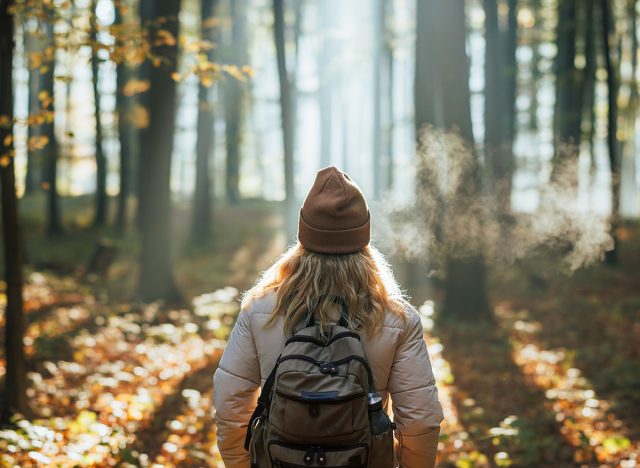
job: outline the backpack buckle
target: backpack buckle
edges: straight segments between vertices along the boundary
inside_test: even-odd
[[[321,373],[326,374],[334,375],[338,373],[338,369],[337,366],[331,363],[327,362],[323,362],[321,363],[320,364],[319,369]]]

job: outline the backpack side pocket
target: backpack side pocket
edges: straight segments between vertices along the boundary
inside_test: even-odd
[[[389,429],[379,434],[371,434],[371,448],[368,461],[368,468],[393,468],[395,463],[394,452],[394,445],[393,426],[390,426]]]

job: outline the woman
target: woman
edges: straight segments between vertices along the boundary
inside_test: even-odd
[[[364,351],[372,370],[376,390],[382,395],[385,409],[390,396],[394,421],[401,433],[402,466],[406,468],[434,467],[440,426],[443,416],[419,316],[403,295],[382,255],[370,243],[370,214],[362,192],[348,175],[333,166],[320,170],[300,212],[297,244],[292,247],[271,267],[263,273],[254,287],[245,294],[238,317],[214,378],[214,401],[218,446],[227,468],[250,467],[249,456],[243,446],[247,425],[256,403],[260,388],[264,384],[289,336],[304,317],[315,298],[322,298],[315,309],[315,321],[327,325],[338,320],[340,312],[333,298],[342,296],[348,305],[350,327],[359,333]]]

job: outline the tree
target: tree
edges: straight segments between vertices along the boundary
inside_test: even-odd
[[[619,152],[617,137],[617,127],[618,109],[617,105],[618,87],[617,68],[612,57],[611,42],[615,43],[613,13],[611,3],[606,0],[600,0],[602,20],[602,39],[604,47],[604,54],[607,72],[608,105],[607,128],[607,140],[609,156],[611,184],[611,233],[614,243],[613,248],[605,253],[605,259],[608,264],[615,265],[618,261],[618,241],[616,232],[619,225],[620,191]]]
[[[332,4],[332,0],[326,0],[318,4],[321,30],[323,32],[321,49],[318,58],[319,92],[320,134],[320,163],[321,167],[329,166],[331,162],[332,136],[333,121],[332,114],[333,87],[332,79],[335,66],[334,60],[335,54],[335,39],[331,36],[334,34],[333,30],[332,15],[333,9]]]
[[[167,0],[160,2],[149,0],[142,0],[142,8],[149,8],[152,19],[150,25],[151,55],[160,65],[149,68],[150,87],[148,93],[149,117],[149,125],[143,132],[143,143],[145,150],[140,152],[141,165],[139,170],[145,174],[141,179],[143,196],[140,202],[141,243],[139,293],[142,300],[148,301],[161,299],[169,301],[177,301],[182,299],[175,282],[171,256],[171,207],[170,176],[176,108],[176,84],[171,75],[176,71],[177,51],[177,41],[179,30],[178,16],[180,9],[180,0]]]
[[[285,211],[288,239],[291,238],[294,231],[291,220],[295,198],[294,192],[293,173],[294,157],[293,153],[294,145],[294,128],[292,94],[291,90],[292,86],[287,69],[285,47],[285,16],[283,0],[274,0],[273,4],[274,20],[274,38],[276,49],[279,79],[280,89],[280,102],[282,121],[282,127],[284,154],[285,196]]]
[[[516,8],[515,2],[509,1],[508,23],[506,31],[501,30],[498,19],[498,0],[484,0],[485,16],[485,36],[486,40],[485,65],[485,155],[490,174],[489,181],[494,195],[497,211],[503,217],[510,213],[513,166],[513,154],[512,149],[514,133],[515,109],[515,84],[516,70],[515,47],[517,39]]]
[[[118,124],[118,133],[120,146],[119,157],[119,188],[116,218],[116,227],[121,234],[126,228],[128,199],[131,191],[131,166],[136,154],[136,145],[138,133],[135,129],[132,117],[135,101],[134,96],[128,96],[125,92],[125,87],[130,78],[134,76],[131,68],[124,57],[121,57],[116,66],[116,104]],[[121,31],[125,26],[121,2],[116,1],[115,10],[115,24]]]
[[[555,60],[556,90],[556,99],[554,107],[554,148],[552,178],[556,179],[561,175],[567,176],[564,163],[574,163],[577,159],[581,138],[581,125],[582,96],[577,92],[581,78],[575,66],[577,30],[577,17],[579,5],[575,0],[558,0],[558,21],[556,37],[557,54]],[[577,188],[577,174],[571,174],[574,179],[571,184]],[[567,144],[573,145],[573,149],[566,149]]]
[[[239,200],[239,184],[241,157],[240,151],[244,108],[245,90],[243,84],[237,80],[227,80],[224,89],[224,99],[226,134],[226,158],[225,181],[225,193],[229,202],[234,203]],[[247,64],[246,4],[244,0],[235,0],[230,3],[232,21],[230,43],[226,46],[229,60],[239,65]]]
[[[43,46],[41,35],[36,28],[32,28],[32,24],[24,23],[25,48],[29,73],[28,82],[28,103],[30,116],[36,116],[40,110],[40,101],[38,97],[41,87],[41,79],[40,64],[43,54],[48,53]],[[25,178],[25,194],[29,195],[35,192],[42,178],[36,161],[38,150],[31,145],[27,146],[27,166]],[[39,126],[35,122],[27,127],[28,139],[37,139],[39,135]]]
[[[94,226],[101,226],[105,224],[107,213],[107,198],[106,189],[107,163],[103,146],[103,134],[101,122],[101,112],[99,82],[99,67],[97,29],[98,29],[96,8],[97,4],[97,0],[92,0],[90,15],[90,42],[92,49],[91,59],[92,79],[92,85],[94,101],[95,127],[95,145],[96,179],[95,208],[94,221]]]
[[[472,149],[473,135],[471,123],[468,60],[465,49],[465,28],[464,1],[417,0],[417,6],[415,99],[416,131],[420,132],[426,124],[448,131],[454,130],[466,144],[466,150],[471,156],[472,164],[462,173],[463,181],[451,198],[434,202],[446,205],[447,216],[454,216],[462,210],[461,200],[467,200],[480,192],[479,165]],[[446,252],[444,262],[446,273],[443,312],[446,317],[473,320],[483,320],[491,317],[485,284],[485,267],[482,252],[474,252],[464,255],[458,255],[454,252]],[[451,160],[459,155],[450,152],[447,157]]]
[[[197,241],[201,241],[209,237],[211,233],[211,226],[212,186],[210,174],[210,163],[212,150],[214,146],[214,104],[212,98],[212,92],[211,83],[206,83],[201,80],[199,86],[199,97],[196,150],[196,174],[192,216],[192,237]],[[218,16],[219,0],[201,0],[201,40],[210,42],[211,46],[207,52],[207,60],[214,61],[214,45],[217,41],[215,36],[213,20]]]
[[[16,412],[24,414],[28,411],[26,389],[26,370],[23,340],[25,329],[22,292],[23,281],[22,276],[22,252],[15,180],[13,138],[13,109],[12,66],[14,47],[14,19],[10,9],[12,1],[0,0],[0,65],[0,152],[0,170],[3,240],[6,283],[5,335],[6,357],[6,374],[5,393],[2,408],[1,418],[3,422],[8,422],[9,417]]]

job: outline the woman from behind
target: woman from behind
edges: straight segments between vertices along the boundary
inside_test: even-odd
[[[390,409],[401,436],[396,444],[403,468],[426,468],[435,466],[439,431],[443,415],[419,316],[404,296],[383,256],[370,243],[370,214],[363,194],[347,174],[332,166],[319,171],[300,212],[297,242],[261,275],[254,287],[245,293],[238,317],[214,378],[214,401],[218,446],[225,465],[230,468],[251,467],[251,461],[244,445],[247,427],[259,395],[288,339],[311,310],[321,328],[338,321],[342,312],[334,300],[338,297],[346,303],[348,328],[358,333],[373,376],[373,384],[385,407]]]

